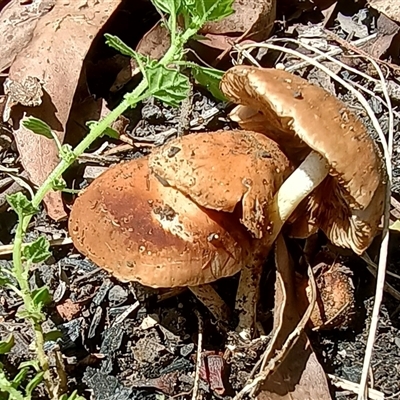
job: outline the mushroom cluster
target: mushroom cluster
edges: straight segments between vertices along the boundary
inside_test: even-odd
[[[351,249],[359,255],[368,247],[376,234],[383,212],[386,177],[379,151],[363,125],[342,102],[321,88],[310,84],[305,80],[284,71],[237,65],[226,72],[220,85],[225,95],[238,105],[230,115],[243,130],[221,131],[188,135],[171,141],[156,150],[148,157],[120,164],[108,170],[95,180],[76,201],[71,212],[69,230],[76,248],[90,259],[122,281],[137,281],[152,287],[188,286],[203,302],[210,304],[208,297],[215,294],[207,283],[242,271],[236,301],[239,320],[238,330],[243,338],[249,338],[253,329],[261,266],[283,225],[288,222],[293,237],[306,237],[320,228],[334,244]],[[220,301],[210,309],[219,318],[227,318]]]
[[[75,201],[69,220],[69,232],[76,248],[91,260],[123,282],[136,281],[151,287],[166,287],[189,286],[195,294],[204,300],[204,284],[235,274],[244,266],[260,268],[269,249],[261,244],[269,239],[269,207],[276,191],[291,172],[290,163],[274,141],[259,133],[240,131],[218,131],[211,133],[200,133],[173,140],[157,150],[150,156],[116,165],[99,176]],[[219,306],[211,309],[221,319]],[[254,303],[256,298],[249,296],[247,302]]]

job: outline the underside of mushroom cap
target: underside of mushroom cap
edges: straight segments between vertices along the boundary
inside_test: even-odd
[[[214,281],[222,277],[231,276],[239,271],[245,259],[251,255],[250,246],[251,236],[241,224],[238,219],[224,213],[202,208],[174,188],[163,186],[149,170],[147,157],[112,167],[100,176],[77,198],[71,212],[69,223],[69,232],[76,248],[99,266],[103,268],[122,281],[138,281],[147,286],[156,287],[194,286]]]
[[[200,205],[207,208],[232,213],[240,204],[241,220],[255,238],[261,238],[266,234],[269,221],[267,212],[268,206],[277,190],[285,179],[292,171],[289,161],[274,141],[259,133],[236,130],[207,133],[192,134],[171,141],[165,145],[153,151],[149,158],[149,165],[153,173],[157,175],[164,184],[169,185],[177,189]]]
[[[290,236],[296,238],[306,238],[320,229],[325,233],[329,240],[337,246],[352,249],[355,253],[360,255],[368,248],[379,231],[386,190],[384,185],[379,186],[372,200],[366,209],[362,210],[351,210],[343,200],[343,196],[340,192],[340,186],[337,185],[332,177],[327,177],[323,183],[313,191],[311,195],[302,202],[292,215],[286,230]]]
[[[221,89],[226,96],[236,103],[250,108],[265,117],[265,124],[273,134],[272,138],[278,142],[286,153],[290,154],[290,148],[295,147],[301,155],[302,143],[325,157],[332,168],[331,172],[343,189],[343,193],[351,209],[362,209],[369,205],[378,187],[385,179],[384,169],[378,149],[360,120],[339,100],[323,89],[311,84],[304,79],[282,70],[264,69],[248,66],[235,66],[226,72],[221,83]],[[247,119],[246,123],[242,125],[243,129],[252,129],[251,119]],[[251,110],[239,108],[240,112],[247,115],[251,114]],[[258,115],[257,126],[262,126],[262,119]]]

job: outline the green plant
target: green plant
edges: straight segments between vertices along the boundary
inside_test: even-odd
[[[88,123],[89,131],[87,136],[73,149],[67,144],[62,145],[46,122],[33,118],[25,119],[22,123],[27,128],[38,134],[54,139],[60,154],[60,162],[30,200],[24,195],[20,193],[8,196],[7,201],[19,217],[13,247],[13,266],[11,270],[1,269],[0,274],[0,284],[14,291],[23,301],[24,309],[17,314],[19,318],[28,320],[31,324],[34,332],[34,340],[33,347],[37,357],[37,362],[28,362],[19,366],[20,372],[12,379],[8,378],[3,365],[0,363],[0,398],[20,400],[30,399],[36,386],[43,381],[51,399],[75,400],[79,397],[75,392],[69,396],[61,394],[55,376],[59,372],[51,370],[44,348],[45,337],[42,326],[45,316],[42,308],[52,300],[47,287],[32,291],[29,285],[29,273],[31,265],[45,261],[50,255],[49,244],[45,238],[40,237],[32,243],[23,244],[28,226],[44,197],[51,189],[64,190],[66,185],[62,178],[62,174],[96,139],[105,134],[112,136],[114,133],[110,126],[120,115],[145,99],[152,96],[171,106],[177,106],[187,97],[190,86],[188,77],[180,71],[189,68],[198,82],[206,86],[215,97],[224,99],[218,87],[222,72],[185,61],[185,45],[206,22],[219,20],[233,13],[232,5],[234,0],[151,0],[163,16],[165,24],[170,32],[171,44],[169,49],[160,61],[153,60],[134,51],[115,36],[105,34],[107,44],[128,56],[135,58],[144,77],[135,90],[125,95],[123,101],[103,119],[97,122],[92,121]],[[0,355],[9,352],[15,344],[11,335],[6,341],[0,343]],[[26,382],[28,374],[33,377]],[[179,26],[178,19],[183,22]]]

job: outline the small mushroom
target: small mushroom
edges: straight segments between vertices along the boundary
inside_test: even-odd
[[[166,287],[189,286],[202,300],[208,300],[209,288],[206,284],[237,273],[244,265],[262,265],[267,251],[256,237],[267,237],[269,220],[266,211],[276,191],[291,170],[288,160],[273,141],[261,134],[242,131],[220,131],[186,136],[173,141],[155,151],[150,164],[147,157],[114,166],[98,177],[76,200],[71,212],[69,223],[70,234],[76,248],[94,262],[123,282],[136,281],[151,287]],[[196,201],[185,192],[174,187],[174,181],[184,177],[195,195]],[[220,309],[222,302],[210,310],[219,317],[224,318]],[[175,162],[176,169],[170,166],[171,162]]]
[[[250,129],[267,135],[277,142],[288,157],[297,167],[296,171],[281,187],[276,196],[275,209],[280,221],[275,227],[278,233],[282,224],[291,219],[292,225],[292,235],[296,237],[306,237],[320,228],[335,245],[352,249],[356,254],[362,254],[370,244],[377,233],[383,212],[386,180],[386,176],[379,150],[362,123],[342,102],[323,89],[309,83],[304,79],[282,70],[272,69],[264,69],[248,66],[235,66],[226,72],[221,83],[221,89],[228,98],[239,105],[231,112],[231,118],[244,129]]]

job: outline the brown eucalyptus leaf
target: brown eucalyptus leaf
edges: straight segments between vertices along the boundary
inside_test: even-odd
[[[55,0],[43,0],[35,1],[30,4],[24,4],[19,0],[11,0],[0,10],[0,55],[0,72],[10,67],[14,59],[17,55],[26,45],[31,39],[36,26],[40,18],[49,12],[54,5]],[[1,6],[3,2],[0,2]]]
[[[331,400],[326,376],[311,347],[303,325],[299,329],[297,338],[290,347],[284,348],[285,343],[294,330],[298,329],[301,324],[301,317],[298,311],[295,289],[295,280],[294,271],[282,234],[276,240],[275,255],[275,260],[277,271],[274,318],[274,327],[273,334],[264,365],[268,365],[268,361],[281,352],[275,368],[261,385],[257,400],[301,400],[308,399]]]
[[[51,10],[39,19],[30,41],[18,55],[10,68],[9,81],[9,86],[21,89],[17,94],[11,91],[9,96],[13,98],[11,104],[15,138],[23,166],[34,184],[40,185],[59,162],[58,150],[54,142],[42,136],[36,135],[27,130],[20,124],[23,113],[34,116],[43,120],[55,131],[62,143],[68,119],[80,76],[83,62],[94,38],[116,8],[122,0],[106,0],[102,1],[90,0],[78,2],[57,0]],[[44,200],[49,216],[56,220],[64,219],[66,215],[59,192],[50,192]],[[29,93],[25,90],[26,82],[35,81],[40,82],[40,88],[36,88],[39,99],[29,102]],[[4,111],[6,116],[10,109]]]

